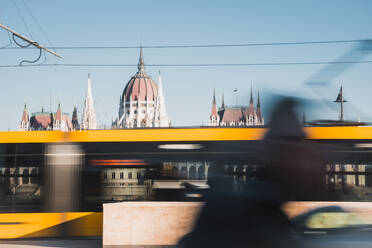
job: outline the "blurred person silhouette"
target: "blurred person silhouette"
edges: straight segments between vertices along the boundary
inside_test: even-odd
[[[231,177],[221,175],[212,177],[208,182],[210,189],[205,197],[206,202],[192,232],[184,236],[179,242],[178,247],[286,247],[301,247],[292,234],[290,221],[282,210],[282,204],[298,196],[304,197],[316,189],[321,176],[320,167],[314,166],[317,152],[312,146],[304,144],[305,134],[295,112],[296,101],[288,98],[283,98],[274,109],[263,143],[261,158],[265,168],[257,176],[257,180],[249,182],[237,190]]]

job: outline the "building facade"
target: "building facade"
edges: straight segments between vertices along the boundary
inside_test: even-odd
[[[213,94],[213,98],[211,114],[209,118],[209,126],[264,126],[264,119],[262,114],[259,93],[258,93],[256,109],[254,107],[253,92],[251,87],[250,101],[248,106],[235,106],[229,107],[225,105],[224,100],[224,95],[222,95],[222,102],[221,107],[217,109],[215,90]]]
[[[41,109],[41,112],[32,113],[30,117],[29,116],[28,108],[26,104],[24,105],[24,109],[22,114],[22,118],[19,127],[19,131],[28,131],[49,130],[70,131],[74,130],[71,120],[70,115],[67,113],[62,112],[61,104],[59,102],[56,112],[49,112],[44,110],[44,108]]]
[[[113,128],[130,128],[153,127],[170,127],[170,121],[168,116],[166,110],[162,87],[162,82],[160,72],[159,77],[158,86],[153,80],[145,71],[144,61],[141,47],[137,73],[128,81],[120,98],[119,109],[119,114],[117,119],[113,123]]]

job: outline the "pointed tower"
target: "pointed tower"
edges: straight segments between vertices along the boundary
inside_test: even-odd
[[[59,101],[58,105],[57,110],[53,119],[53,127],[52,129],[54,130],[67,131],[66,129],[66,125],[65,120],[64,120],[62,111],[61,107],[61,103]]]
[[[72,121],[71,119],[73,130],[78,130],[80,129],[80,125],[78,121],[77,111],[77,107],[75,105],[74,107],[72,117]]]
[[[162,86],[162,80],[160,71],[159,70],[158,85],[158,90],[156,100],[155,110],[154,121],[154,126],[157,127],[168,127],[170,126],[170,122],[166,112],[166,110],[163,93]]]
[[[222,93],[222,100],[221,109],[224,109],[225,108],[224,97],[224,93]]]
[[[264,125],[264,120],[262,116],[262,113],[260,104],[260,100],[259,91],[258,93],[257,104],[256,111],[257,121],[256,125]]]
[[[142,49],[142,47],[140,47],[140,55],[138,64],[137,68],[138,66],[138,72],[142,73],[145,72],[145,68],[143,56]]]
[[[253,89],[251,85],[250,98],[249,107],[250,113],[248,114],[253,114],[254,110],[253,101]]]
[[[85,130],[90,129],[96,129],[97,125],[94,107],[92,94],[91,89],[91,85],[90,74],[88,74],[88,82],[86,96],[84,103],[83,115],[82,117],[81,128]]]
[[[212,108],[210,117],[209,122],[209,126],[218,126],[219,124],[219,117],[217,113],[216,99],[215,92],[215,88],[213,91],[213,97]]]
[[[24,107],[24,109],[22,115],[22,117],[19,128],[19,131],[28,131],[29,129],[29,114],[27,109],[27,105],[25,102]]]

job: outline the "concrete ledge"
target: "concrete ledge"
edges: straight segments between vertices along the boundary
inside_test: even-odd
[[[117,246],[164,246],[177,244],[178,240],[193,229],[194,222],[199,213],[203,203],[193,202],[123,202],[119,203],[109,203],[103,205],[103,243],[104,247]]]
[[[103,205],[103,247],[165,247],[175,245],[181,237],[188,233],[193,229],[194,223],[200,212],[203,203],[193,202],[123,202],[119,203],[111,203]],[[283,205],[283,211],[291,218],[315,208],[326,206],[337,205],[357,214],[366,222],[372,224],[372,202],[312,202],[289,202]]]

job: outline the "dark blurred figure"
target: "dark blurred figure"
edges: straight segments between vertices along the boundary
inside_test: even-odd
[[[206,196],[206,203],[197,221],[193,231],[180,240],[179,247],[278,247],[300,247],[291,233],[291,222],[281,210],[282,203],[299,194],[304,196],[314,185],[314,180],[318,180],[320,175],[319,171],[309,169],[310,156],[314,156],[311,148],[303,144],[305,134],[300,123],[297,118],[294,110],[296,104],[294,100],[284,98],[277,106],[273,112],[269,128],[264,140],[262,157],[265,167],[259,176],[260,180],[252,181],[242,187],[238,187],[231,177],[221,176],[211,178],[208,182],[211,188]]]

